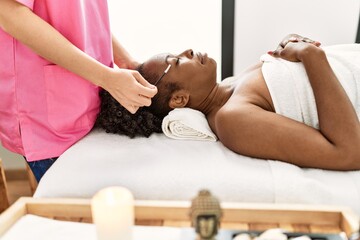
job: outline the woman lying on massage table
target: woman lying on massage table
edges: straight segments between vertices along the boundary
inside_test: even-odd
[[[154,98],[151,106],[143,109],[134,115],[129,114],[104,91],[103,96],[102,110],[98,118],[97,124],[109,132],[122,133],[132,136],[140,134],[148,136],[153,132],[161,132],[161,121],[172,109],[186,107],[198,110],[205,114],[211,128],[225,146],[237,153],[257,158],[280,160],[303,167],[320,168],[334,170],[351,170],[360,169],[360,126],[358,117],[360,106],[360,46],[356,44],[344,45],[345,51],[339,47],[321,48],[319,43],[297,35],[289,35],[284,39],[276,50],[262,56],[262,61],[244,71],[233,84],[216,81],[216,61],[204,54],[187,50],[178,55],[162,54],[153,57],[140,66],[139,71],[150,83],[154,84],[161,79],[157,84],[158,93]]]

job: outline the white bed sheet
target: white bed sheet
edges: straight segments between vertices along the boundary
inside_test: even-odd
[[[339,205],[351,207],[356,213],[360,214],[360,171],[339,172],[314,169],[302,169],[293,165],[277,161],[255,159],[239,155],[227,149],[219,142],[212,142],[168,139],[164,134],[154,134],[149,138],[140,138],[130,139],[126,137],[95,130],[65,152],[55,163],[44,176],[37,188],[34,197],[69,197],[90,198],[98,191],[104,187],[117,185],[126,187],[133,193],[135,198],[141,200],[189,200],[195,196],[200,189],[207,188],[222,201],[280,203],[293,203]]]

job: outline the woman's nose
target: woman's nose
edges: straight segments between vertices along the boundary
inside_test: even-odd
[[[181,54],[183,55],[190,59],[192,59],[194,55],[194,53],[192,49],[189,49],[185,51]]]

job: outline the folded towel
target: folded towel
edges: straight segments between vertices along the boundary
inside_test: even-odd
[[[273,101],[276,113],[280,114],[293,119],[304,123],[315,128],[319,129],[319,123],[314,95],[303,64],[299,62],[291,62],[276,58],[266,54],[260,58],[264,63],[262,67],[262,71]],[[339,45],[323,48],[326,54],[329,62],[333,70],[347,94],[360,118],[360,44],[348,44],[346,45]]]
[[[208,123],[205,115],[201,112],[193,109],[187,108],[178,108],[169,112],[169,113],[163,120],[162,125],[162,129],[164,133],[167,137],[175,139],[194,140],[213,141],[217,141],[217,137],[212,131]]]

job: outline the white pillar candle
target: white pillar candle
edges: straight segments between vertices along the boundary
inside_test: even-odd
[[[132,193],[128,189],[121,187],[108,187],[97,192],[92,199],[91,203],[93,222],[95,223],[97,232],[98,240],[132,240],[132,230],[134,223],[134,199]]]

